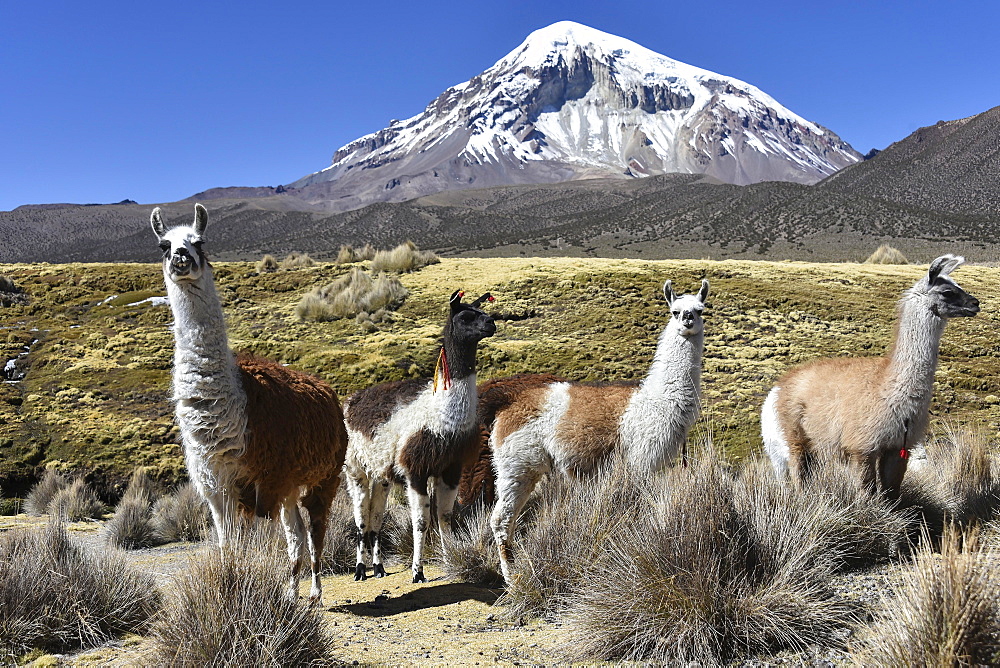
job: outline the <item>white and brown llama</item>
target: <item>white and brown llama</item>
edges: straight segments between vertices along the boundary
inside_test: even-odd
[[[912,446],[922,441],[927,428],[940,340],[949,318],[975,316],[980,304],[953,281],[949,275],[965,261],[961,256],[945,255],[933,260],[926,275],[905,291],[898,303],[893,341],[885,357],[866,358],[828,358],[811,361],[784,373],[770,392],[762,408],[761,427],[765,448],[779,479],[790,475],[798,487],[807,479],[813,460],[845,459],[857,466],[867,489],[880,490],[890,499],[897,500]]]
[[[710,284],[704,279],[698,294],[675,296],[669,280],[662,289],[670,308],[670,319],[660,336],[649,372],[641,382],[594,385],[564,381],[549,375],[521,375],[484,383],[481,389],[480,419],[488,431],[495,475],[496,499],[491,521],[505,580],[510,583],[512,556],[510,544],[518,515],[541,476],[552,471],[575,477],[595,471],[613,453],[619,454],[635,470],[652,473],[675,461],[685,445],[688,432],[700,414],[701,372],[704,342],[703,312]]]
[[[492,300],[489,292],[470,304],[461,303],[462,292],[455,292],[450,299],[439,362],[440,378],[437,372],[434,379],[412,379],[379,384],[358,392],[344,404],[349,443],[345,470],[347,486],[354,503],[355,520],[360,533],[355,579],[366,579],[367,563],[371,560],[374,577],[385,576],[380,553],[380,536],[389,491],[393,482],[405,483],[413,527],[412,582],[425,582],[423,554],[424,538],[430,524],[429,482],[433,485],[439,530],[449,529],[462,471],[478,457],[480,441],[477,417],[476,355],[478,343],[496,332],[493,318],[478,308],[484,300]]]
[[[282,366],[275,362],[243,354],[235,357],[229,347],[222,307],[214,283],[213,270],[202,249],[209,214],[201,204],[195,204],[195,223],[166,229],[159,208],[152,210],[151,223],[163,254],[163,273],[174,320],[175,347],[172,389],[185,459],[191,480],[209,505],[221,546],[232,540],[244,517],[281,515],[291,566],[290,595],[297,596],[304,546],[307,542],[312,573],[310,600],[321,602],[320,564],[329,509],[338,487],[347,445],[346,431],[338,398],[331,387],[317,378]],[[298,504],[309,510],[309,532],[305,528]]]

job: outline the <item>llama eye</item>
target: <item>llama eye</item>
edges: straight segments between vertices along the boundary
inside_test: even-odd
[[[159,242],[159,247],[164,253],[168,253],[170,251],[171,247],[171,246],[170,242],[163,241],[165,242]]]
[[[671,311],[672,316],[677,317],[681,316],[680,315],[680,311],[678,310],[673,310],[675,311]]]
[[[204,241],[199,239],[200,240],[193,241],[192,244],[196,249],[201,250],[201,249],[203,245]]]

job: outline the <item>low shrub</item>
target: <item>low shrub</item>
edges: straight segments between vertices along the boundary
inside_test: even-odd
[[[440,258],[434,253],[430,251],[421,251],[412,241],[408,241],[391,250],[377,251],[371,263],[371,271],[375,273],[381,272],[394,273],[406,273],[416,271],[426,266],[440,262]]]
[[[150,634],[153,654],[157,662],[167,665],[237,665],[242,666],[265,665],[327,665],[336,663],[330,652],[333,642],[318,610],[288,596],[288,559],[280,545],[268,532],[252,531],[229,545],[223,550],[209,550],[193,561],[188,569],[177,576],[166,593],[163,610],[154,620]]]
[[[160,498],[155,504],[152,514],[152,523],[159,542],[191,542],[203,540],[207,535],[209,520],[207,505],[192,483],[185,483],[172,494]]]
[[[980,549],[976,535],[948,528],[942,537],[939,555],[933,553],[929,539],[925,541],[913,567],[904,571],[901,585],[883,598],[881,609],[872,624],[864,629],[854,644],[854,658],[859,665],[902,666],[945,666],[996,665],[1000,657],[1000,577],[995,569],[999,555],[995,549]]]
[[[335,263],[339,265],[344,264],[350,264],[358,261],[357,253],[351,245],[343,244],[345,245],[341,245],[336,258]]]
[[[100,519],[104,514],[106,509],[104,505],[99,499],[93,489],[81,478],[76,478],[69,486],[58,491],[52,498],[48,507],[48,514],[63,517],[71,521],[80,521],[86,519]]]
[[[406,299],[408,292],[398,279],[383,273],[373,277],[359,267],[353,267],[351,271],[326,286],[314,289],[305,295],[296,308],[296,315],[300,320],[313,321],[326,321],[349,317],[356,317],[362,313],[371,314],[388,311],[397,309]]]
[[[25,512],[30,515],[40,516],[48,512],[49,505],[58,492],[69,485],[68,480],[57,471],[53,469],[47,469],[41,480],[32,487],[25,499],[24,508]]]
[[[908,260],[902,252],[891,246],[884,244],[878,247],[864,262],[870,264],[908,264]]]
[[[158,500],[162,494],[161,490],[158,484],[150,478],[144,469],[140,468],[134,470],[124,493],[119,503],[130,501],[140,501],[146,505],[150,506]]]
[[[43,529],[15,529],[0,535],[0,660],[8,664],[14,664],[17,658],[34,649],[50,652],[62,652],[99,645],[116,636],[127,633],[142,633],[159,606],[159,595],[152,576],[134,571],[119,554],[111,552],[89,553],[69,540],[63,523],[55,521]]]
[[[260,261],[257,262],[256,267],[257,274],[272,273],[277,271],[279,267],[277,260],[272,254],[265,254]]]

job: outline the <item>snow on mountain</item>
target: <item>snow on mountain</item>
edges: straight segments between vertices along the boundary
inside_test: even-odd
[[[861,155],[832,132],[799,116],[750,84],[676,61],[625,39],[572,22],[560,22],[531,33],[521,45],[483,73],[446,90],[420,114],[353,141],[336,152],[331,165],[290,185],[307,189],[309,199],[327,201],[332,209],[350,209],[375,201],[398,201],[445,190],[522,183],[547,183],[597,176],[637,177],[667,173],[703,173],[737,185],[773,180],[813,183],[861,159]]]

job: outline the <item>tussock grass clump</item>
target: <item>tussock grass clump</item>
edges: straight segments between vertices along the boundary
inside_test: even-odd
[[[307,253],[293,251],[284,258],[281,263],[281,268],[291,270],[301,268],[306,268],[314,266],[315,262]]]
[[[863,262],[870,264],[908,264],[908,260],[902,252],[895,248],[886,244],[882,244]]]
[[[159,605],[159,595],[152,576],[134,571],[116,552],[89,554],[68,539],[64,524],[54,522],[44,529],[15,529],[0,535],[0,660],[11,665],[17,658],[34,649],[50,652],[62,652],[99,645],[118,635],[143,632]]]
[[[323,562],[322,569],[324,573],[342,574],[353,573],[357,562],[356,550],[358,542],[358,534],[353,514],[353,506],[349,495],[345,489],[340,489],[332,504],[328,517],[327,530],[323,548]]]
[[[1000,470],[993,454],[994,447],[982,431],[959,431],[949,427],[941,437],[931,440],[926,447],[927,459],[908,472],[903,485],[903,501],[919,509],[934,537],[944,532],[947,522],[952,521],[963,527],[994,519],[1000,506]]]
[[[504,583],[501,572],[499,558],[490,522],[491,509],[480,503],[475,503],[456,514],[454,522],[454,532],[443,532],[442,565],[447,576],[452,579],[488,587],[502,587]]]
[[[326,321],[349,317],[356,317],[360,314],[370,314],[372,320],[385,317],[385,312],[397,309],[406,299],[408,292],[398,279],[382,273],[374,277],[359,267],[353,267],[351,271],[325,286],[314,289],[305,295],[296,308],[296,315],[300,320],[311,321]]]
[[[104,528],[107,541],[119,549],[138,549],[152,547],[160,542],[152,520],[152,511],[151,506],[138,497],[124,498],[117,506],[113,517]]]
[[[69,481],[55,469],[48,469],[40,481],[33,486],[25,499],[24,507],[26,514],[39,516],[48,513],[49,504],[59,491],[69,486]]]
[[[933,554],[929,539],[925,541],[913,567],[904,571],[901,587],[883,597],[882,608],[871,625],[862,632],[856,644],[854,657],[859,665],[904,666],[941,666],[996,665],[1000,657],[1000,576],[997,571],[998,554],[995,549],[980,549],[976,535],[951,528],[945,531],[938,554]]]
[[[416,271],[426,266],[440,262],[440,258],[431,251],[421,251],[412,241],[408,241],[391,250],[381,250],[376,252],[372,260],[371,267],[371,272],[404,273]]]
[[[132,474],[129,484],[115,509],[114,516],[105,527],[105,537],[109,543],[120,549],[138,549],[150,547],[160,542],[153,523],[153,504],[160,494],[158,487],[143,469],[136,469]]]
[[[52,498],[48,507],[48,514],[63,517],[71,521],[77,521],[94,518],[98,519],[102,517],[106,509],[92,488],[81,478],[77,478],[67,487],[59,490]]]
[[[277,271],[279,267],[277,260],[272,254],[265,254],[257,263],[255,268],[258,274],[268,273],[272,273]]]
[[[330,653],[333,642],[318,611],[288,596],[288,561],[284,551],[268,532],[253,531],[225,548],[225,555],[218,550],[208,550],[175,579],[173,585],[166,593],[163,610],[153,621],[151,632],[152,651],[157,663],[169,665],[237,665],[242,666],[271,665],[288,666],[333,664],[334,660]]]
[[[152,522],[159,542],[191,542],[203,540],[207,534],[209,518],[206,503],[191,483],[185,483],[172,494],[160,498],[155,504],[152,514]]]
[[[582,581],[590,577],[589,568],[607,550],[610,543],[618,539],[620,529],[634,523],[637,515],[650,505],[648,490],[652,488],[654,480],[633,474],[622,462],[614,462],[581,480],[569,481],[559,475],[541,483],[537,503],[530,501],[523,532],[519,537],[520,549],[515,548],[512,578],[501,601],[515,618],[524,615],[552,615],[564,609],[567,595]]]
[[[735,478],[710,452],[687,468],[676,467],[667,473],[664,484],[650,488],[634,487],[634,493],[646,499],[641,512],[632,511],[616,524],[607,516],[608,525],[616,527],[580,583],[568,596],[564,619],[571,632],[563,650],[573,659],[631,660],[670,664],[725,664],[781,648],[801,649],[814,642],[831,643],[852,611],[834,596],[826,584],[837,565],[836,555],[830,555],[817,523],[824,514],[808,499],[805,508],[779,508],[762,505],[776,490],[763,477]]]

